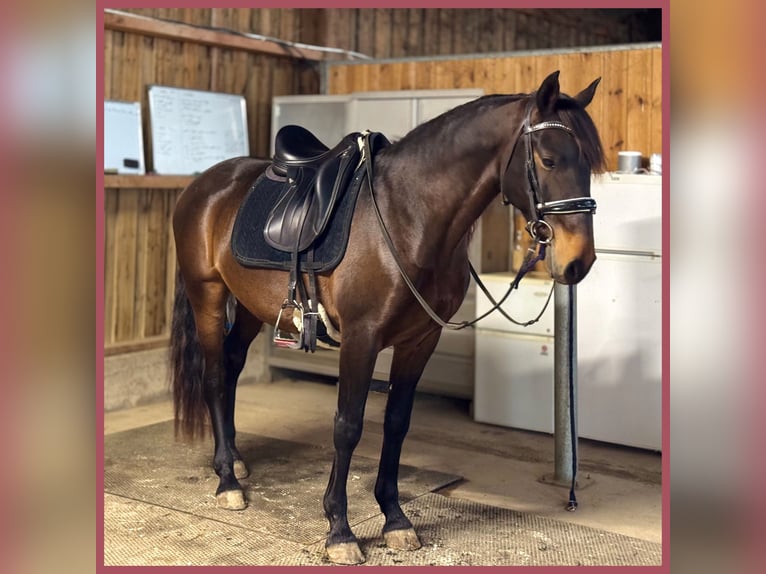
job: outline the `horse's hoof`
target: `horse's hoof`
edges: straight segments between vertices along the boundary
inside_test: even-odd
[[[327,555],[330,561],[335,564],[352,565],[361,564],[365,562],[365,558],[359,546],[356,542],[346,542],[327,546],[326,549]]]
[[[384,538],[386,545],[389,549],[402,550],[416,550],[421,548],[421,543],[413,527],[408,529],[393,530],[384,533]]]
[[[219,493],[216,496],[217,507],[228,510],[242,510],[246,508],[247,504],[245,500],[243,490],[230,490]]]
[[[235,478],[239,479],[243,479],[249,477],[249,470],[244,461],[240,460],[235,460],[233,463],[233,469]]]

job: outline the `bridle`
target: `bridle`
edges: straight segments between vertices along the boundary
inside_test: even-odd
[[[508,160],[500,182],[502,203],[506,206],[512,204],[502,188],[519,142],[523,139],[525,150],[525,164],[527,184],[527,195],[530,205],[531,219],[527,220],[526,228],[531,237],[539,244],[550,244],[553,238],[553,229],[544,218],[547,214],[558,215],[584,213],[596,214],[596,201],[589,197],[580,197],[557,200],[547,202],[543,201],[534,159],[532,133],[548,129],[560,129],[574,137],[572,129],[560,121],[543,121],[531,126],[531,114],[533,106],[533,100],[528,105],[523,123]]]
[[[516,276],[503,297],[497,303],[480,279],[473,265],[469,263],[470,272],[474,280],[488,298],[492,306],[488,311],[473,320],[458,323],[442,320],[425,300],[405,272],[404,267],[384,222],[373,189],[372,157],[369,142],[369,132],[363,132],[360,138],[359,145],[362,151],[362,158],[359,162],[365,164],[369,191],[375,213],[382,231],[384,240],[404,281],[425,312],[440,326],[452,330],[459,330],[472,326],[495,311],[500,312],[508,320],[518,325],[527,326],[537,322],[541,318],[547,307],[553,292],[552,287],[544,306],[535,319],[524,322],[517,321],[508,315],[501,307],[513,290],[517,288],[524,275],[534,267],[537,262],[544,260],[546,247],[553,239],[553,229],[544,217],[549,214],[559,215],[581,213],[595,214],[596,208],[596,201],[589,197],[580,197],[544,202],[534,163],[532,133],[546,129],[560,129],[575,137],[572,129],[558,121],[544,121],[530,126],[531,113],[534,99],[528,105],[523,122],[500,181],[501,195],[504,206],[511,204],[506,195],[503,184],[519,141],[523,139],[526,153],[527,194],[529,199],[532,217],[527,223],[526,228],[535,242],[538,252],[535,256],[535,248],[530,248]]]

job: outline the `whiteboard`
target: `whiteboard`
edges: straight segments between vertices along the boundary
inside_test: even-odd
[[[152,144],[153,170],[159,174],[187,175],[199,173],[219,162],[229,158],[249,155],[245,98],[237,95],[151,85],[149,89],[149,103]]]
[[[141,106],[139,102],[124,102],[105,100],[104,105],[104,171],[116,170],[119,174],[145,174],[141,117]]]

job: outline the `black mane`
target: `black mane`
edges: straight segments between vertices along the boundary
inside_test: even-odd
[[[385,155],[403,153],[411,153],[421,148],[424,141],[442,141],[450,139],[458,127],[481,116],[485,111],[534,96],[534,94],[495,94],[483,96],[452,109],[416,127],[387,149]],[[606,161],[602,145],[595,124],[582,106],[573,98],[562,94],[557,103],[556,112],[562,122],[572,128],[581,151],[594,173],[600,173],[606,170]]]

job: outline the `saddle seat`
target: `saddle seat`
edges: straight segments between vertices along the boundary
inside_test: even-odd
[[[345,192],[359,163],[361,153],[357,141],[358,133],[347,134],[332,150],[326,146],[308,130],[299,126],[289,125],[280,129],[275,138],[275,153],[272,164],[273,173],[287,178],[287,188],[269,215],[264,230],[265,240],[275,249],[291,252],[303,252],[321,235],[340,196]]]
[[[308,130],[298,125],[287,125],[280,129],[275,138],[275,152],[273,162],[284,169],[291,165],[305,165],[320,161],[325,157],[330,149],[317,138]]]

